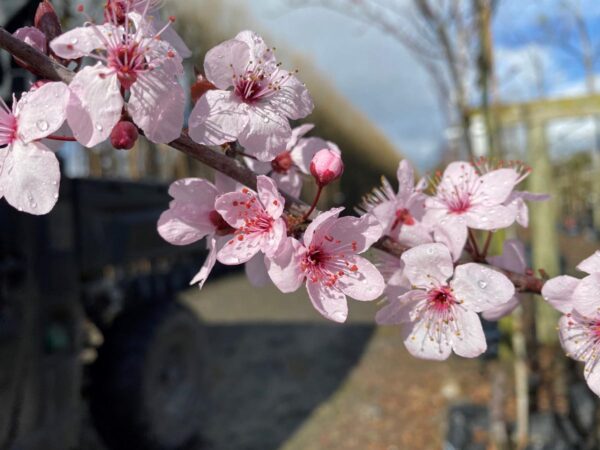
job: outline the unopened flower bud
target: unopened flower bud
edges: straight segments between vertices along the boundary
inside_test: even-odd
[[[344,170],[344,165],[340,154],[334,150],[326,149],[322,149],[315,154],[310,164],[310,170],[318,185],[322,187],[332,182],[340,177]]]
[[[196,81],[192,84],[191,89],[191,96],[194,103],[199,99],[209,90],[218,89],[215,85],[209,81],[201,74],[196,74]]]
[[[138,138],[139,134],[136,126],[132,122],[123,120],[117,123],[113,129],[110,136],[111,145],[116,149],[128,150],[132,148],[136,142]]]
[[[34,22],[34,26],[41,31],[45,36],[48,43],[62,34],[62,29],[60,21],[52,4],[48,0],[44,0],[39,4],[35,14]]]
[[[294,162],[291,156],[290,151],[284,151],[278,155],[275,159],[271,161],[272,168],[275,172],[284,174],[288,172],[289,169],[293,166]]]

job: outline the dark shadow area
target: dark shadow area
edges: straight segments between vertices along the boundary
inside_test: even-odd
[[[203,442],[193,449],[230,450],[263,450],[276,449],[297,430],[312,412],[338,389],[360,358],[374,330],[370,325],[343,325],[287,324],[263,324],[208,326],[207,333],[210,348],[208,377],[209,401],[202,429]]]

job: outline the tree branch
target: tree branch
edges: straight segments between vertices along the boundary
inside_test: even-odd
[[[198,144],[191,140],[184,130],[179,138],[169,143],[170,146],[245,185],[256,190],[256,174],[248,168],[244,167],[235,160],[206,146]],[[68,83],[75,77],[73,72],[27,44],[14,37],[0,26],[0,47],[6,50],[15,57],[25,62],[33,73],[45,79]],[[495,268],[507,276],[513,283],[518,292],[540,293],[544,280],[528,275],[523,275]],[[407,249],[385,236],[376,243],[375,247],[394,255],[399,256]],[[286,200],[286,210],[296,209],[301,210],[308,208],[306,203],[292,196],[282,193]]]

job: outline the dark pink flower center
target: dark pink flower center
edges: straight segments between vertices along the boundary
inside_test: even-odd
[[[129,89],[136,81],[139,73],[148,69],[148,66],[144,55],[139,46],[135,41],[128,44],[123,44],[109,49],[107,57],[108,61],[108,66],[112,68],[116,71],[119,81],[124,89]]]
[[[318,282],[330,287],[334,286],[339,279],[350,272],[358,272],[358,267],[350,262],[347,257],[343,248],[336,248],[335,253],[333,253],[322,246],[318,245],[311,245],[300,263],[301,269],[305,272],[308,279],[313,282]],[[341,243],[330,236],[325,236],[325,241],[339,243]],[[355,252],[358,244],[353,240],[349,247]]]
[[[397,210],[395,214],[396,218],[392,226],[393,231],[397,226],[402,225],[406,225],[410,226],[415,224],[415,221],[409,210],[405,208],[402,208]]]
[[[278,173],[285,174],[292,167],[294,163],[292,159],[289,151],[284,151],[277,156],[271,163],[273,171]]]
[[[16,140],[17,136],[17,131],[18,125],[17,120],[8,107],[0,97],[0,146],[8,145],[12,143]]]
[[[445,314],[449,312],[454,304],[458,303],[457,302],[449,287],[442,287],[436,288],[428,292],[428,309],[432,310],[437,313]]]
[[[282,85],[290,78],[291,74],[286,72],[280,74],[279,65],[272,62],[266,63],[260,61],[257,63],[250,61],[247,66],[245,71],[241,74],[233,73],[233,80],[234,92],[239,99],[244,102],[249,104],[253,104],[261,101],[280,90]],[[265,117],[266,121],[270,120]],[[266,52],[270,52],[269,48]]]

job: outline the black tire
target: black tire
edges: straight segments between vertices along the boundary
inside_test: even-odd
[[[204,399],[206,342],[203,325],[187,309],[177,304],[170,303],[128,313],[117,319],[108,334],[91,371],[92,381],[90,392],[91,410],[96,427],[110,449],[182,450],[198,442],[201,418],[205,403]]]

